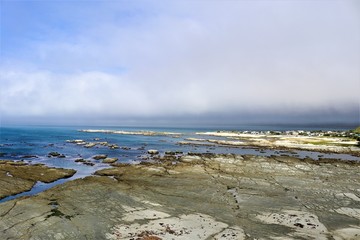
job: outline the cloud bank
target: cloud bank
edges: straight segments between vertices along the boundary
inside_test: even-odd
[[[8,2],[2,3],[2,17],[0,81],[1,85],[0,110],[3,119],[37,118],[42,120],[55,116],[60,119],[88,117],[95,119],[154,119],[196,118],[202,120],[212,118],[227,122],[222,116],[228,116],[233,121],[244,119],[248,121],[262,120],[281,121],[298,119],[310,121],[328,121],[359,122],[360,62],[360,10],[352,1],[253,1],[202,1],[190,2],[132,1],[77,3],[65,1],[49,3],[30,1],[25,4]],[[29,3],[32,8],[30,13],[23,10]]]

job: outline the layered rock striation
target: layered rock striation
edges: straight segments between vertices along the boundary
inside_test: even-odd
[[[74,180],[29,198],[20,198],[0,204],[0,235],[7,239],[356,239],[360,234],[360,163],[322,159],[318,161],[288,157],[269,157],[230,155],[193,154],[180,157],[169,155],[154,162],[146,162],[136,165],[116,163],[115,167],[97,171],[95,176]]]

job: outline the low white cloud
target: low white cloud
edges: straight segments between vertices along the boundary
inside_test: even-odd
[[[109,17],[102,21],[78,20],[83,16],[76,16],[78,24],[85,24],[72,35],[59,40],[52,38],[31,42],[32,54],[25,57],[19,56],[7,59],[7,64],[0,68],[1,95],[0,112],[7,116],[45,116],[52,115],[75,116],[87,115],[145,117],[255,112],[302,113],[330,109],[335,112],[352,111],[359,105],[360,73],[360,34],[359,13],[352,10],[350,2],[342,1],[327,2],[275,1],[254,3],[241,1],[217,2],[182,3],[168,4],[163,8],[155,3],[149,11],[136,5],[137,12],[144,13],[134,17],[127,23]],[[120,9],[103,8],[104,13],[114,13]],[[14,62],[21,63],[15,67]]]

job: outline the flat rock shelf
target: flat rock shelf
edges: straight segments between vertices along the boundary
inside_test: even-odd
[[[76,171],[72,169],[54,168],[48,167],[44,165],[39,164],[31,165],[22,161],[8,161],[4,160],[0,162],[0,181],[1,185],[0,192],[0,199],[2,199],[9,196],[18,194],[23,192],[30,191],[32,188],[38,181],[46,183],[50,183],[63,178],[68,178],[74,175]]]
[[[318,161],[281,156],[268,157],[247,155],[192,154],[179,157],[175,156],[167,156],[154,161],[137,164],[114,164],[114,167],[97,171],[94,176],[67,182],[34,196],[17,198],[0,204],[0,236],[5,239],[198,239],[360,239],[360,164],[356,162],[324,159]]]

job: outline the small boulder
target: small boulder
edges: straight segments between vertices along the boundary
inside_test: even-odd
[[[84,165],[92,166],[96,165],[94,163],[87,161],[88,162],[83,162]]]
[[[107,155],[103,154],[99,155],[97,155],[92,158],[96,160],[106,159],[107,157]]]
[[[65,158],[65,155],[63,154],[61,154],[57,152],[50,152],[48,155],[48,157],[54,157],[61,158]]]
[[[157,154],[160,152],[157,150],[151,149],[147,151],[148,153],[149,154],[153,154],[151,155]]]
[[[83,146],[86,148],[91,148],[97,145],[95,144],[97,143],[88,143]]]
[[[82,163],[87,161],[81,158],[80,159],[76,159],[75,162],[82,162]]]
[[[48,157],[57,157],[61,154],[60,153],[56,152],[50,152],[49,154],[48,152]]]
[[[113,163],[117,161],[119,159],[117,158],[106,158],[101,162],[106,163]]]

